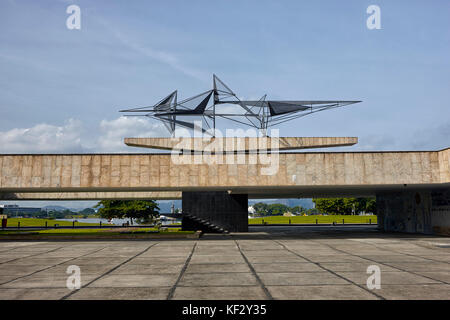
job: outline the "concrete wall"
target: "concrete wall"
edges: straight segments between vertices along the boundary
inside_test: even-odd
[[[377,200],[378,222],[380,229],[387,231],[394,231],[412,233],[435,234],[450,235],[450,188],[440,189],[441,190],[426,191],[422,190],[391,193],[377,194]]]
[[[421,184],[425,185],[450,183],[450,149],[433,152],[357,152],[335,153],[283,153],[276,156],[276,171],[272,176],[263,173],[271,165],[258,162],[251,164],[251,155],[239,155],[245,157],[245,164],[195,164],[193,157],[191,164],[176,164],[172,162],[170,154],[165,155],[157,154],[109,154],[97,155],[93,154],[73,155],[0,155],[0,192],[30,192],[65,191],[77,192],[92,191],[177,191],[198,188],[204,190],[215,188],[229,189],[246,187],[255,189],[302,186],[306,187],[325,186],[363,186]]]

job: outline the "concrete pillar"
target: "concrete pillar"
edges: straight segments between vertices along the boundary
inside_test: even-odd
[[[232,232],[244,232],[248,231],[248,195],[244,194],[230,194],[225,191],[211,191],[206,192],[182,192],[182,210],[183,214],[190,214],[208,221],[217,226]],[[182,226],[183,230],[197,230],[202,226],[188,219],[183,219]]]
[[[378,223],[380,230],[413,233],[450,235],[450,189],[445,189],[424,191],[422,190],[412,190],[394,193],[383,193],[377,194],[377,205]]]

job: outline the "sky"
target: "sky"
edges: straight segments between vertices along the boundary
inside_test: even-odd
[[[267,99],[300,100],[363,100],[359,104],[315,114],[279,126],[281,136],[358,136],[360,142],[352,147],[335,148],[334,151],[349,150],[434,150],[450,147],[450,58],[450,6],[448,1],[366,1],[362,0],[346,1],[163,1],[43,0],[37,1],[3,0],[0,6],[0,153],[43,153],[138,152],[149,151],[123,145],[123,137],[169,136],[162,125],[146,118],[122,118],[119,109],[152,105],[177,88],[179,100],[210,89],[212,84],[212,73],[216,74],[242,98],[256,99],[267,93]],[[81,9],[81,28],[71,30],[66,27],[67,7],[74,4]],[[381,13],[381,29],[367,29],[366,21],[370,15],[366,11],[369,5],[378,5]],[[219,123],[219,128],[226,128],[227,123]]]

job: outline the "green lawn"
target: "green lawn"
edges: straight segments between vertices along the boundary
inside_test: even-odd
[[[8,230],[0,231],[0,235],[17,234],[25,235],[26,234],[32,234],[55,235],[96,235],[94,234],[103,235],[118,235],[123,234],[116,229],[108,228],[97,228],[87,229],[53,229],[26,231],[16,231]],[[195,231],[183,231],[179,228],[168,228],[167,231],[162,231],[158,232],[157,228],[136,228],[131,231],[125,233],[144,233],[173,234],[193,234]]]
[[[377,216],[373,215],[369,216],[362,216],[340,215],[333,215],[325,216],[314,215],[310,216],[295,216],[291,217],[277,216],[272,216],[261,218],[257,218],[249,219],[249,224],[262,224],[264,220],[268,224],[289,224],[290,219],[292,224],[316,224],[316,219],[319,224],[329,224],[335,222],[338,224],[343,224],[343,218],[345,223],[369,223],[369,218],[372,224],[377,224]]]
[[[72,222],[70,221],[63,221],[50,219],[28,218],[8,218],[7,221],[7,226],[10,227],[17,227],[19,221],[21,227],[27,226],[40,227],[45,227],[45,222],[47,222],[48,226],[49,227],[53,227],[56,223],[60,226],[72,226]],[[100,224],[96,223],[81,223],[77,222],[76,221],[75,226],[97,226]],[[107,224],[103,224],[101,225],[107,226]]]

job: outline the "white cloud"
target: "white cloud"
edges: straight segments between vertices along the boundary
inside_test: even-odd
[[[5,153],[46,153],[55,152],[59,153],[64,152],[81,152],[83,149],[80,133],[82,130],[82,123],[78,120],[70,119],[61,126],[56,126],[43,123],[30,128],[15,128],[5,132],[0,132],[0,152]]]
[[[136,151],[125,145],[123,141],[125,137],[163,137],[168,135],[162,123],[151,123],[148,119],[139,117],[121,117],[112,121],[102,120],[100,123],[101,136],[99,137],[97,145],[99,149],[104,152],[131,151]]]
[[[127,117],[122,117],[113,120],[102,120],[98,127],[99,133],[96,138],[96,133],[85,129],[80,120],[70,119],[61,126],[57,126],[48,124],[38,124],[30,128],[15,128],[4,132],[0,132],[0,153],[76,153],[99,152],[136,152],[140,150],[126,146],[123,142],[124,137],[152,137],[159,136],[163,137],[168,135],[162,123],[153,123],[144,118]]]

